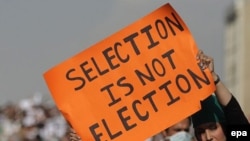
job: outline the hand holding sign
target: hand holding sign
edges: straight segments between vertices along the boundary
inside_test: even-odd
[[[197,64],[196,55],[198,51],[194,40],[185,24],[170,5],[166,4],[153,12],[118,32],[83,51],[71,58],[56,66],[44,74],[46,82],[59,109],[70,123],[83,140],[94,140],[98,141],[107,140],[142,140],[168,127],[184,118],[189,116],[200,109],[199,101],[205,98],[214,91],[214,87],[210,72],[201,70]],[[151,130],[144,130],[149,127]]]

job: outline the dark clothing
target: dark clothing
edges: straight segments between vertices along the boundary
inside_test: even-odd
[[[229,102],[226,106],[224,106],[220,105],[214,95],[213,95],[201,102],[202,109],[196,113],[192,115],[193,124],[194,128],[195,128],[202,124],[212,122],[219,122],[222,127],[225,137],[226,135],[227,141],[231,141],[232,138],[230,133],[240,126],[250,125],[240,106],[238,102],[233,95]],[[201,134],[197,132],[198,130],[195,129],[195,133],[197,140],[199,140]]]
[[[231,99],[229,102],[226,106],[223,106],[223,109],[226,120],[226,124],[229,125],[236,125],[249,124],[249,123],[241,108],[239,104],[233,95]]]
[[[248,127],[249,123],[240,106],[238,102],[234,96],[232,96],[231,100],[229,102],[226,106],[223,106],[223,109],[226,120],[226,123],[221,123],[224,132],[227,138],[227,141],[234,141],[235,139],[235,138],[231,136],[231,131],[237,130],[238,127],[243,125],[243,126],[247,125]]]

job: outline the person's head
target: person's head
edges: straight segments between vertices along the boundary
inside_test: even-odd
[[[190,134],[189,129],[190,131],[191,120],[190,118],[186,118],[177,123],[169,127],[162,132],[162,134],[164,138],[164,140],[169,141],[189,141],[193,140],[193,136]]]
[[[195,128],[195,135],[198,141],[226,141],[226,138],[223,127],[221,124],[222,123],[216,122],[208,122],[210,123],[205,123],[200,125]]]
[[[195,133],[195,135],[198,141],[211,141],[209,140],[216,141],[226,141],[225,128],[225,119],[224,114],[215,96],[212,95],[203,101],[202,100],[201,105],[202,109],[193,115],[192,116],[192,120]]]
[[[163,134],[166,136],[171,136],[177,133],[178,132],[182,131],[189,132],[190,127],[191,123],[191,122],[190,118],[186,118],[181,121],[173,125],[166,129],[165,130]]]

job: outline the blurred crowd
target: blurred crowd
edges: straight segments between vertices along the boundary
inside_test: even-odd
[[[54,104],[49,104],[44,102],[40,96],[34,96],[34,97],[21,100],[19,102],[11,103],[7,103],[0,107],[0,141],[68,141],[66,135],[68,128],[68,126],[62,115]]]
[[[7,103],[0,107],[0,141],[69,141],[68,137],[69,127],[63,116],[62,116],[60,112],[57,108],[53,103],[49,103],[42,99],[41,95],[34,95],[33,97],[21,100],[17,102],[13,103]]]

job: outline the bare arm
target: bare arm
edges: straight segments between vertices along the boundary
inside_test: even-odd
[[[223,83],[224,82],[220,81],[216,84],[216,88],[215,93],[221,105],[225,106],[228,105],[228,104],[232,97],[232,95],[230,91],[228,89]],[[217,74],[213,72],[212,74],[214,79],[215,80],[219,79]]]
[[[232,95],[230,91],[228,89],[223,83],[224,82],[220,81],[216,84],[216,88],[215,95],[217,96],[218,100],[219,101],[221,105],[226,106],[228,104],[232,97]],[[201,62],[199,63],[201,68],[204,69],[208,68],[210,70],[213,77],[214,81],[219,80],[219,78],[217,74],[215,73],[214,66],[214,62],[213,58],[210,57],[203,53],[203,51],[199,51],[197,55],[197,60],[198,60]]]

